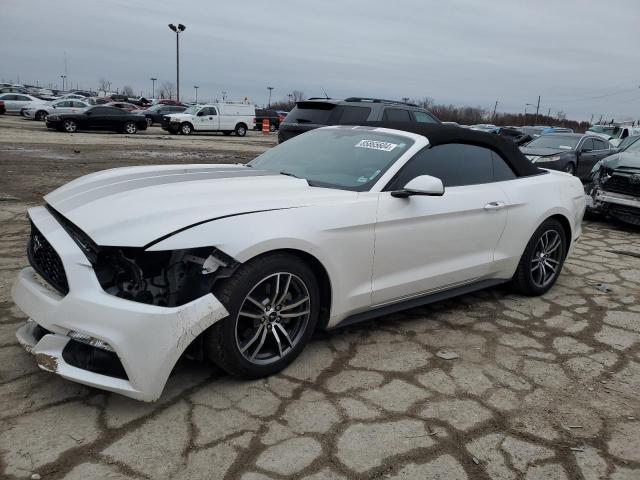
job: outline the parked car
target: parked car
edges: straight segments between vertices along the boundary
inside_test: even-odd
[[[608,215],[629,224],[640,226],[640,142],[635,141],[623,151],[607,157],[596,164],[592,172],[591,178],[592,182],[590,192],[589,211]]]
[[[541,133],[548,127],[542,126],[524,126],[519,128],[519,130],[526,134],[531,136],[532,138],[536,138],[543,134]]]
[[[475,130],[483,131],[489,133],[498,133],[499,129],[500,128],[496,126],[491,124],[474,124],[476,125],[472,125],[468,128]]]
[[[521,148],[521,150],[529,160],[538,166],[544,168],[563,171],[577,176],[583,180],[589,180],[591,170],[598,161],[612,153],[611,145],[603,138],[593,135],[571,134],[546,134],[536,138]]]
[[[581,181],[561,173],[541,170],[526,160],[516,146],[497,136],[453,127],[380,122],[367,128],[336,126],[317,129],[266,151],[247,165],[172,165],[117,168],[85,176],[45,196],[46,206],[28,209],[31,231],[27,249],[30,266],[20,272],[12,294],[15,304],[31,317],[17,332],[17,337],[42,368],[72,380],[149,402],[158,398],[177,360],[194,341],[204,355],[230,374],[253,379],[277,373],[294,361],[316,329],[330,329],[507,282],[526,295],[542,295],[553,286],[580,232],[585,202]]]
[[[280,116],[275,109],[273,110],[257,108],[255,110],[255,116],[253,121],[254,125],[254,130],[262,130],[262,124],[265,119],[269,121],[269,132],[275,132],[279,128],[280,122]]]
[[[124,110],[128,112],[132,112],[134,111],[139,112],[140,110],[137,105],[126,102],[110,102],[103,105],[108,106],[109,106],[117,108]]]
[[[146,130],[147,124],[145,117],[141,115],[130,113],[118,108],[109,106],[93,106],[81,112],[64,114],[51,114],[46,117],[46,127],[53,129],[73,133],[79,130],[110,130],[129,134],[133,134],[140,130]]]
[[[6,113],[6,109],[5,104],[3,100],[0,100],[0,114],[4,114]]]
[[[160,104],[155,104],[146,109],[139,112],[142,116],[143,114],[147,120],[147,125],[150,126],[156,123],[161,123],[163,115],[175,113],[180,113],[185,111],[187,107],[183,106],[170,105]]]
[[[163,115],[162,120],[162,128],[173,134],[179,133],[188,135],[195,131],[201,132],[206,131],[212,132],[219,131],[229,136],[233,131],[238,136],[245,136],[249,126],[253,124],[253,120],[255,116],[255,106],[243,103],[217,103],[211,104],[191,106],[182,113]]]
[[[373,98],[350,97],[344,100],[322,99],[311,99],[297,102],[295,107],[291,111],[279,128],[278,139],[281,143],[302,133],[327,125],[351,124],[368,121],[392,121],[423,124],[440,124],[439,120],[428,111],[410,103]]]
[[[153,104],[176,105],[174,106],[187,106],[187,105],[183,103],[176,100],[168,99],[158,99],[152,102],[154,103]]]
[[[4,87],[0,88],[0,94],[3,93],[10,93],[29,94],[29,92],[23,87],[9,86]]]
[[[283,123],[285,120],[289,112],[280,110],[277,111],[279,119],[279,123]]]
[[[46,104],[47,102],[32,96],[24,94],[10,93],[0,94],[0,98],[5,104],[6,112],[13,113],[20,113],[21,109],[26,106],[32,106],[36,104]]]
[[[37,104],[25,107],[23,107],[23,116],[33,120],[44,121],[47,115],[54,113],[76,113],[91,106],[89,103],[83,101],[72,99],[61,99],[45,104]]]
[[[640,135],[640,126],[628,125],[623,124],[619,125],[595,125],[589,128],[588,132],[602,137],[609,141],[614,146],[618,146],[621,142],[621,141],[630,136]]]

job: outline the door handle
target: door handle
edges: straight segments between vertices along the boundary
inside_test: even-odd
[[[498,210],[506,207],[506,203],[501,201],[492,201],[494,202],[487,203],[484,207],[484,209],[489,211],[494,210]]]

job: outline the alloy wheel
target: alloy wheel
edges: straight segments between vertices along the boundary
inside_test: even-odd
[[[137,128],[135,124],[131,122],[129,122],[125,124],[125,128],[124,129],[127,134],[135,134],[137,130]]]
[[[66,120],[63,125],[64,126],[64,130],[69,133],[73,133],[77,130],[77,126],[75,122],[71,120]]]
[[[559,271],[561,264],[563,252],[561,235],[555,230],[546,230],[539,238],[534,251],[530,264],[532,279],[535,285],[541,289],[553,282]]]
[[[267,365],[278,361],[288,355],[303,338],[310,317],[311,307],[310,295],[307,286],[300,277],[288,272],[278,272],[261,279],[248,293],[242,303],[236,319],[235,330],[236,342],[238,349],[245,359],[256,365]]]

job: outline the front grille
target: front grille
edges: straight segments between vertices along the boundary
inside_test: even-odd
[[[66,295],[69,291],[68,283],[63,264],[58,254],[47,240],[36,227],[32,222],[31,227],[31,232],[27,248],[27,253],[30,264],[53,288],[63,295]]]
[[[640,197],[640,183],[631,183],[631,176],[618,175],[614,173],[602,186],[603,190],[607,191],[636,197]]]

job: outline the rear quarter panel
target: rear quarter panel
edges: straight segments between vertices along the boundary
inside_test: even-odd
[[[549,173],[499,182],[509,201],[507,225],[498,243],[494,258],[495,270],[494,275],[499,278],[509,279],[513,276],[526,245],[537,228],[547,219],[555,215],[562,215],[568,222],[571,229],[571,246],[581,233],[581,224],[586,204],[582,184],[578,178],[562,172],[549,171]]]

